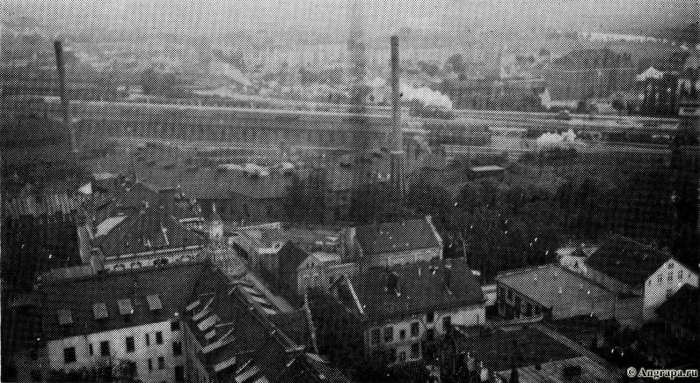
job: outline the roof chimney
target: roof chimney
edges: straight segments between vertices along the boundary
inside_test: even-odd
[[[398,287],[399,277],[397,273],[395,272],[390,272],[387,276],[387,291],[391,294],[399,295]]]

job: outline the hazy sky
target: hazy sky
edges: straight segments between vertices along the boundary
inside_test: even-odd
[[[280,30],[292,28],[307,28],[332,32],[346,27],[347,15],[350,4],[348,0],[2,0],[4,10],[15,9],[44,19],[63,20],[74,29],[120,29],[125,27],[169,32],[218,34],[238,30],[247,30],[273,27]],[[559,27],[574,26],[595,29],[601,26],[633,24],[684,25],[698,21],[698,0],[359,0],[362,5],[365,27],[374,32],[392,32],[403,26],[452,29],[483,25],[487,28],[521,24]]]

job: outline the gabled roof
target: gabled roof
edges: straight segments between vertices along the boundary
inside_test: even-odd
[[[199,279],[187,300],[187,310],[184,314],[184,320],[198,342],[203,348],[202,354],[198,356],[203,364],[211,367],[221,381],[231,381],[252,382],[262,378],[271,380],[283,371],[289,356],[301,352],[302,347],[293,340],[263,312],[259,303],[252,296],[245,292],[246,282],[232,282],[219,270],[209,266]],[[214,326],[208,324],[216,321]]]
[[[441,308],[480,304],[486,302],[482,290],[478,281],[465,261],[461,259],[455,259],[450,262],[418,263],[400,266],[389,269],[375,268],[367,270],[363,273],[351,278],[352,283],[361,304],[370,320],[374,320],[427,311]],[[391,282],[389,278],[395,278],[397,289],[392,292],[388,287]]]
[[[105,257],[114,257],[127,254],[131,254],[164,249],[176,249],[196,245],[200,245],[204,242],[201,237],[185,228],[174,218],[158,207],[149,207],[122,219],[118,216],[109,218],[98,227],[98,232],[101,228],[106,229],[97,234],[104,234],[95,238],[93,245],[101,248]],[[110,229],[106,231],[108,222]]]
[[[619,235],[614,235],[604,243],[585,262],[587,266],[624,283],[630,286],[639,286],[643,284],[649,276],[655,272],[663,263],[671,258],[671,255],[623,236]]]
[[[662,318],[683,327],[692,332],[698,333],[700,330],[699,310],[700,306],[700,289],[689,284],[685,284],[672,296],[656,309],[656,313]]]
[[[72,278],[46,282],[39,290],[43,298],[43,319],[44,339],[50,340],[141,325],[173,319],[175,314],[186,305],[186,296],[182,291],[191,291],[195,282],[203,271],[204,264],[200,262],[191,262],[158,267],[146,267],[84,277]],[[158,295],[162,304],[160,312],[157,316],[150,310],[147,296]],[[59,321],[67,322],[69,311],[71,324],[64,330]],[[131,311],[129,323],[125,322],[123,314]]]
[[[437,247],[441,246],[434,228],[428,217],[421,219],[415,219],[396,222],[372,224],[356,227],[356,239],[363,251],[364,255],[370,255],[410,250],[423,249]]]

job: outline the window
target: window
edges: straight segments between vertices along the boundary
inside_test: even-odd
[[[535,304],[534,311],[535,315],[540,315],[541,313],[541,311],[540,306],[536,305]]]
[[[150,346],[150,334],[146,333],[148,334],[145,334],[145,342],[146,346]]]
[[[165,358],[161,356],[162,357],[158,357],[158,369],[161,370],[165,369]]]
[[[427,313],[426,320],[428,323],[432,323],[434,320],[434,311],[433,313],[432,311]]]
[[[175,366],[174,370],[175,380],[177,382],[184,382],[184,367],[182,366]]]
[[[406,360],[406,353],[405,351],[401,351],[398,356],[399,360],[399,362],[405,362]]]
[[[110,354],[110,350],[109,341],[102,341],[100,344],[100,350],[101,356],[109,356]]]
[[[392,363],[396,361],[397,353],[395,348],[392,348],[388,350],[388,359],[389,363]]]
[[[411,325],[411,336],[414,337],[418,336],[419,334],[419,323],[417,322],[413,322]]]
[[[660,284],[662,283],[663,278],[662,274],[658,274],[657,277],[657,283]]]
[[[148,370],[151,371],[153,370],[153,364],[151,359],[148,359]]]
[[[379,344],[380,340],[380,330],[378,329],[373,329],[371,332],[371,338],[370,340],[371,344]]]
[[[669,272],[668,275],[668,280],[669,282],[673,280],[673,272]]]
[[[89,344],[89,355],[92,356],[94,355],[94,351],[93,346],[92,344]]]
[[[181,342],[177,341],[173,342],[173,355],[177,356],[182,355],[182,346]]]
[[[400,340],[404,340],[406,337],[406,331],[405,329],[401,329],[399,333],[399,336]]]
[[[674,264],[673,262],[669,262],[668,267],[670,269],[674,268]]]
[[[666,292],[666,296],[667,298],[671,296],[672,295],[672,291],[671,288],[668,288]]]
[[[156,342],[157,344],[161,344],[163,343],[163,339],[162,332],[157,332],[156,335]]]
[[[420,357],[420,345],[419,343],[415,343],[411,345],[411,355],[410,353],[411,359],[416,359]]]
[[[174,321],[172,322],[171,323],[171,331],[178,331],[180,329],[180,325],[179,321]]]
[[[135,346],[134,337],[126,337],[125,344],[126,342],[126,351],[127,353],[134,352],[135,348]]]
[[[393,327],[389,326],[384,329],[384,341],[385,343],[392,342],[393,340]]]
[[[76,354],[75,347],[67,347],[69,348],[64,348],[63,353],[64,351],[64,363],[69,364],[67,363],[72,363],[76,361]]]
[[[533,310],[532,304],[528,302],[526,305],[526,316],[528,317],[532,316],[532,308]]]
[[[451,325],[451,317],[449,316],[444,316],[442,320],[443,331],[447,331],[450,329]]]
[[[684,279],[683,278],[683,270],[680,270],[679,269],[677,278],[680,280]]]
[[[508,300],[512,300],[512,290],[508,289],[507,292],[507,296]]]
[[[428,329],[426,332],[426,337],[427,341],[432,341],[434,340],[435,330],[433,329]]]
[[[648,286],[651,286],[652,280],[651,282],[651,278],[648,282]]]

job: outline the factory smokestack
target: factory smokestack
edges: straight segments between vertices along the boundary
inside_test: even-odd
[[[68,99],[66,86],[65,63],[64,63],[62,43],[61,41],[55,41],[54,44],[59,84],[60,95],[62,106],[63,117],[65,128],[69,131],[70,137],[71,153],[77,153],[77,145],[75,133],[71,124],[69,99]]]
[[[391,75],[392,97],[392,117],[391,152],[391,180],[394,191],[399,198],[403,198],[406,189],[405,184],[405,155],[403,151],[403,141],[401,125],[400,89],[399,74],[400,69],[399,66],[398,36],[391,36]]]

